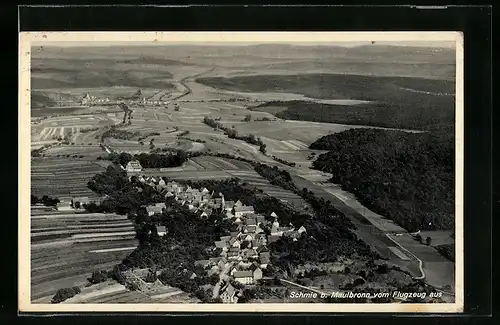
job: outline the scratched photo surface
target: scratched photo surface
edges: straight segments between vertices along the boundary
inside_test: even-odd
[[[456,35],[422,41],[413,37],[392,39],[379,36],[331,37],[308,42],[277,38],[216,38],[212,41],[153,39],[79,40],[77,35],[50,38],[57,33],[26,35],[25,80],[27,84],[22,111],[32,120],[25,134],[27,174],[26,215],[20,216],[26,246],[20,286],[26,289],[22,297],[27,310],[85,310],[85,306],[101,305],[101,311],[133,304],[162,311],[204,308],[208,310],[301,310],[345,310],[344,303],[358,311],[370,310],[409,311],[407,306],[416,306],[414,311],[458,311],[462,303],[462,288],[457,283],[457,264],[463,262],[456,244],[462,235],[457,213],[457,134],[457,79],[459,42]]]

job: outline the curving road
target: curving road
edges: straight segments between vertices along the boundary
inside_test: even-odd
[[[181,94],[174,97],[170,98],[170,100],[177,100],[188,95],[192,93],[192,90],[186,83],[189,79],[196,78],[213,71],[214,69],[215,71],[215,67],[214,67],[210,69],[193,75],[187,76],[179,80],[179,83],[185,88],[185,92]],[[162,94],[164,95],[160,96],[159,100],[160,100],[167,94]]]

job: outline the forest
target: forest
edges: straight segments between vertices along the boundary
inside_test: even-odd
[[[128,180],[126,173],[118,165],[114,164],[107,167],[106,171],[95,175],[87,184],[88,188],[101,195],[105,195],[105,198],[99,204],[93,203],[85,204],[84,207],[88,212],[95,213],[107,212],[111,213],[126,214],[134,213],[139,210],[144,205],[158,202],[162,202],[163,198],[155,189],[147,185],[137,182],[133,183]]]
[[[313,163],[314,168],[333,174],[331,181],[341,185],[343,189],[355,194],[359,201],[368,208],[392,220],[409,231],[445,229],[454,229],[454,136],[445,132],[413,133],[397,131],[370,129],[352,129],[343,132],[325,136],[310,145],[310,149],[329,150],[328,152],[319,156]]]
[[[438,108],[434,105],[430,106],[421,106],[417,109],[413,106],[401,103],[401,104],[382,103],[378,102],[353,105],[332,104],[302,101],[287,101],[269,102],[255,106],[249,109],[272,113],[276,117],[288,120],[295,120],[332,123],[354,125],[363,125],[392,128],[420,130],[453,130],[455,113],[454,106],[454,101],[450,100],[446,105]]]

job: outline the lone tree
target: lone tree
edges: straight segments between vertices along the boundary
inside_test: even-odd
[[[426,237],[426,244],[428,247],[431,243],[432,239],[431,237]]]
[[[247,122],[251,121],[251,115],[249,114],[247,114],[244,119],[245,122]]]
[[[418,234],[415,236],[415,240],[416,240],[421,243],[422,242],[422,238],[420,234]]]

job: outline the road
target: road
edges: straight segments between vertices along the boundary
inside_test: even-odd
[[[233,265],[232,264],[227,265],[224,269],[219,275],[219,280],[216,285],[215,285],[213,290],[213,294],[212,298],[214,299],[220,296],[219,295],[219,294],[221,287],[223,281],[226,280],[227,276],[226,275],[229,271]]]
[[[197,74],[188,76],[183,78],[179,80],[179,83],[185,88],[185,92],[181,94],[174,97],[170,98],[170,100],[177,100],[188,95],[192,93],[192,89],[186,84],[186,81],[190,79],[199,77],[214,70],[216,68],[215,67]],[[159,97],[160,101],[166,94],[166,93]]]

